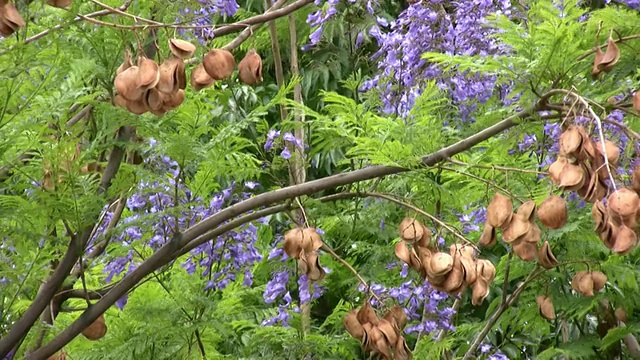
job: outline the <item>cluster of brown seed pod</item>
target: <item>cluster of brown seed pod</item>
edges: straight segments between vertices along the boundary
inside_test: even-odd
[[[610,72],[618,61],[621,55],[620,50],[613,39],[610,34],[607,43],[607,47],[604,53],[600,48],[597,39],[596,42],[594,64],[592,70],[592,75],[594,78],[598,78],[602,72]]]
[[[495,277],[496,270],[494,265],[488,260],[476,258],[473,247],[469,245],[455,244],[451,245],[448,252],[438,251],[431,243],[431,231],[415,219],[407,217],[400,222],[399,233],[402,240],[395,245],[395,253],[398,258],[407,264],[427,280],[434,289],[452,294],[462,293],[467,287],[472,286],[472,305],[479,305],[487,296],[489,292],[489,286]],[[410,244],[411,248],[406,247]]]
[[[343,324],[346,330],[355,338],[361,341],[361,345],[365,351],[370,352],[372,356],[379,354],[383,359],[408,360],[412,359],[412,354],[402,333],[408,321],[408,319],[403,309],[397,305],[394,306],[387,311],[381,319],[378,316],[368,300],[360,309],[354,309],[347,314],[343,320]]]
[[[637,222],[640,218],[640,198],[637,192],[631,189],[626,188],[622,188],[611,193],[607,199],[606,206],[603,201],[597,200],[592,207],[592,213],[595,223],[595,230],[599,237],[607,248],[618,254],[625,255],[631,252],[638,245],[638,231]],[[637,170],[633,173],[638,173],[638,168]]]
[[[201,63],[195,67],[191,74],[191,85],[197,91],[212,86],[215,81],[223,80],[229,78],[232,74],[236,66],[236,63],[232,53],[224,49],[212,49],[206,54]],[[254,48],[247,52],[245,56],[238,65],[238,78],[244,83],[248,85],[256,85],[262,82],[262,59]]]
[[[556,230],[565,225],[567,217],[567,205],[565,200],[555,195],[551,195],[544,200],[536,211],[535,201],[531,200],[522,203],[514,214],[512,200],[501,194],[496,192],[491,202],[487,208],[487,218],[484,230],[479,241],[479,245],[486,246],[493,246],[496,242],[497,237],[496,232],[498,228],[502,230],[502,240],[511,245],[515,254],[524,261],[533,261],[537,259],[542,267],[551,268],[557,266],[557,260],[551,251],[549,243],[545,241],[542,246],[538,248],[542,233],[540,228],[535,221],[536,212],[540,222],[545,226]]]
[[[107,329],[103,313],[95,321],[82,331],[82,335],[89,340],[93,341],[98,340],[102,338],[106,335]]]
[[[554,320],[556,316],[554,306],[552,300],[549,296],[544,295],[536,296],[536,301],[541,316],[548,320]]]
[[[607,276],[603,273],[599,271],[586,271],[578,271],[574,276],[571,282],[572,288],[577,292],[582,294],[588,297],[594,297],[594,291],[597,292],[603,289],[607,281]]]
[[[169,39],[169,45],[172,55],[160,65],[140,53],[134,66],[130,52],[126,51],[124,61],[116,71],[117,75],[114,80],[114,86],[117,93],[114,99],[114,104],[138,115],[148,112],[158,115],[162,115],[182,104],[185,98],[184,91],[186,84],[185,66],[183,59],[191,57],[197,48],[192,44],[181,39]]]
[[[607,192],[607,186],[605,182],[608,177],[608,170],[605,164],[605,153],[607,162],[614,167],[618,163],[620,152],[618,146],[609,140],[604,140],[604,147],[601,142],[596,143],[588,134],[583,126],[569,125],[563,132],[558,140],[559,154],[555,162],[549,166],[549,179],[562,190],[574,191],[584,199],[592,203],[605,197]]]
[[[324,245],[319,235],[314,228],[295,228],[284,233],[284,249],[288,256],[297,260],[298,268],[302,274],[307,274],[309,281],[319,281],[326,275],[324,269],[320,266],[318,256],[318,250]]]

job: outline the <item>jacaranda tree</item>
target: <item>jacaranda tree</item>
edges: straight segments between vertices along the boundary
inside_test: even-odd
[[[640,189],[640,1],[378,0],[200,0],[196,1],[142,0],[0,0],[0,359],[499,359],[640,359],[639,281]]]

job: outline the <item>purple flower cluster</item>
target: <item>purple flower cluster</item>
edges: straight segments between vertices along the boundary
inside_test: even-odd
[[[473,232],[483,231],[482,230],[486,221],[486,207],[479,205],[468,205],[464,207],[465,211],[471,210],[467,213],[459,214],[458,219],[462,226],[462,233],[467,234]]]
[[[165,174],[169,176],[166,183],[157,181],[139,183],[137,192],[130,196],[126,201],[127,212],[110,241],[118,244],[117,255],[108,259],[104,267],[107,282],[111,282],[115,277],[130,273],[137,267],[140,262],[137,251],[138,246],[144,246],[156,250],[163,246],[177,233],[216,213],[229,205],[249,198],[253,194],[244,189],[254,190],[260,185],[255,182],[247,182],[241,189],[234,183],[228,188],[213,196],[207,204],[201,197],[194,197],[192,193],[183,183],[178,181],[180,170],[176,162],[165,156],[148,159],[146,165],[159,174]],[[199,275],[206,281],[205,289],[221,290],[238,279],[238,275],[242,274],[243,285],[250,286],[254,283],[251,268],[263,258],[256,248],[257,232],[257,224],[266,220],[262,219],[219,236],[193,249],[182,265],[188,274],[194,274],[200,269]],[[91,241],[91,246],[103,234],[109,221],[113,217],[113,212],[106,212],[96,234]],[[126,303],[126,296],[115,305],[122,309]]]
[[[487,26],[486,16],[495,13],[510,15],[511,4],[509,0],[494,1],[480,0],[452,2],[446,5],[452,10],[444,11],[444,1],[437,0],[427,2],[419,1],[411,5],[399,15],[398,19],[389,23],[382,19],[378,19],[378,25],[371,28],[369,33],[378,43],[379,51],[374,54],[373,58],[378,60],[379,73],[370,80],[364,83],[361,90],[366,91],[376,88],[381,94],[384,112],[406,117],[428,81],[435,81],[443,89],[447,90],[454,105],[459,106],[461,119],[467,122],[479,103],[484,103],[489,100],[496,88],[496,80],[494,76],[464,72],[444,73],[439,66],[422,59],[422,54],[426,52],[436,52],[454,55],[475,55],[486,56],[505,53],[507,49],[490,36],[497,31]]]
[[[297,138],[290,132],[287,132],[282,135],[282,140],[284,141],[283,148],[280,154],[281,157],[286,160],[290,159],[292,156],[290,149],[287,145],[292,144],[301,149],[305,147],[301,140]],[[268,151],[272,150],[274,146],[274,142],[280,137],[281,131],[272,129],[267,134],[267,139],[264,145],[264,150]]]
[[[215,16],[233,16],[236,14],[240,7],[236,0],[197,0],[192,8],[186,7],[181,10],[181,17],[184,19],[186,18],[192,21],[191,25],[196,26],[200,26],[200,28],[194,30],[194,34],[203,44],[214,37],[213,32],[212,32],[216,24],[214,20]],[[179,21],[185,21],[180,18]]]

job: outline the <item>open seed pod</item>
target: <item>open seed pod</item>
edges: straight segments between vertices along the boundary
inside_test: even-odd
[[[541,315],[544,318],[548,320],[555,320],[556,316],[553,304],[551,298],[547,296],[540,295],[536,297],[536,301]]]
[[[410,261],[408,264],[410,267],[417,271],[422,275],[424,276],[426,275],[426,271],[420,257],[415,250],[416,249],[412,247],[410,251]]]
[[[319,263],[318,255],[316,251],[311,252],[306,254],[306,258],[308,266],[308,269],[306,273],[310,281],[319,281],[324,278],[326,274],[324,270]]]
[[[101,314],[94,322],[82,331],[82,335],[86,337],[87,339],[92,340],[96,340],[100,339],[105,336],[106,332],[107,332],[107,328],[103,314]]]
[[[616,228],[611,232],[611,236],[613,245],[611,249],[613,252],[621,255],[625,255],[629,254],[633,250],[634,250],[638,242],[637,235],[635,232],[625,225]]]
[[[593,282],[595,291],[599,291],[603,289],[607,281],[607,276],[603,273],[599,271],[594,271],[589,275],[591,275]]]
[[[486,259],[477,259],[476,264],[476,270],[479,277],[483,278],[487,283],[491,283],[495,278],[496,273],[496,269],[492,262]]]
[[[624,218],[625,217],[631,216],[635,217],[637,211],[640,204],[640,198],[636,192],[630,189],[626,188],[622,188],[617,191],[612,193],[608,198],[608,208]]]
[[[583,187],[586,181],[586,174],[584,169],[582,166],[574,164],[568,162],[563,168],[561,174],[560,172],[558,187],[564,189],[572,191],[576,191]]]
[[[168,39],[170,49],[173,55],[180,59],[185,59],[191,57],[194,53],[196,49],[195,45],[194,45],[187,41],[179,39]]]
[[[616,144],[609,140],[605,139],[605,144],[603,149],[602,144],[603,143],[599,142],[599,148],[602,154],[606,154],[607,159],[609,163],[615,166],[618,162],[620,154],[620,150],[618,146]]]
[[[460,260],[461,265],[463,270],[464,278],[464,283],[467,285],[473,285],[477,279],[477,268],[476,264],[473,259],[466,256],[462,256]]]
[[[402,308],[397,305],[392,306],[385,315],[384,318],[393,323],[394,321],[397,326],[399,331],[403,330],[407,324],[408,318],[406,314]]]
[[[424,226],[417,220],[413,218],[405,217],[400,223],[398,228],[400,237],[404,240],[411,243],[419,239],[423,236],[424,230]]]
[[[454,266],[448,274],[446,279],[443,285],[445,291],[450,294],[455,294],[459,293],[461,289],[464,285],[464,274],[463,270],[461,266]]]
[[[172,94],[163,94],[163,100],[164,98],[163,106],[163,110],[165,111],[169,111],[174,109],[181,105],[184,101],[185,99],[185,95],[184,90],[180,89]]]
[[[406,341],[403,336],[399,336],[394,348],[394,360],[412,360],[412,353],[406,342]]]
[[[599,46],[595,48],[595,53],[594,64],[592,70],[592,75],[594,79],[598,77],[601,73],[601,70],[597,66],[601,63],[604,56],[604,51],[603,53]]]
[[[369,334],[373,344],[372,353],[377,353],[383,356],[384,359],[391,359],[390,346],[379,327],[375,325]]]
[[[262,82],[262,60],[260,56],[255,49],[250,49],[238,65],[238,76],[240,80],[244,83],[248,85],[256,85]]]
[[[367,299],[366,298],[364,304],[360,309],[357,314],[357,318],[359,322],[363,325],[369,323],[374,326],[378,325],[379,319],[375,311]]]
[[[437,252],[432,256],[427,269],[427,273],[430,278],[436,278],[448,274],[453,268],[453,258],[449,254],[442,252]]]
[[[594,284],[593,279],[590,273],[586,271],[578,271],[574,276],[571,283],[572,288],[577,292],[589,297],[594,297]]]
[[[127,110],[134,114],[139,115],[146,113],[149,110],[147,106],[147,103],[144,97],[144,93],[143,92],[143,96],[136,100],[135,101],[131,100],[125,100],[125,105]]]
[[[620,57],[620,50],[611,36],[608,39],[607,47],[603,57],[600,62],[597,66],[599,70],[606,72],[610,72],[613,68],[613,67],[618,61]]]
[[[303,233],[301,228],[295,228],[288,231],[284,233],[284,241],[283,246],[285,251],[288,256],[294,259],[299,259],[299,254],[302,249]]]
[[[535,261],[537,257],[538,251],[537,244],[520,239],[512,243],[513,250],[520,259],[527,262]]]
[[[181,76],[183,80],[185,76],[184,71],[184,64],[182,60],[176,57],[170,57],[163,62],[159,67],[159,80],[156,85],[156,89],[163,93],[171,94],[177,91],[179,88]]]
[[[212,86],[215,81],[209,75],[204,68],[204,64],[200,64],[192,70],[190,79],[191,85],[194,89],[196,91]]]
[[[209,76],[215,80],[222,80],[228,78],[232,74],[236,64],[232,54],[229,51],[221,49],[211,49],[205,56],[202,63],[206,72],[207,72]]]
[[[535,222],[531,222],[531,226],[529,230],[525,235],[515,241],[523,240],[521,241],[528,242],[533,244],[537,244],[541,239],[541,237],[542,233],[540,228]]]
[[[595,232],[601,232],[607,227],[608,221],[608,213],[602,201],[596,200],[592,207],[592,216],[594,220],[595,224]]]
[[[503,228],[507,226],[510,221],[513,214],[513,205],[511,199],[497,192],[496,192],[491,202],[487,208],[487,218],[486,223],[491,226],[495,228]]]
[[[517,213],[512,216],[512,219],[509,225],[503,232],[502,236],[504,241],[508,243],[512,243],[521,237],[528,233],[532,225],[529,219],[520,214]]]
[[[402,261],[407,264],[411,264],[410,252],[407,247],[405,241],[399,241],[395,246],[395,253],[396,257]]]
[[[133,66],[132,57],[131,53],[129,50],[125,50],[123,63],[118,67],[116,71],[116,75],[118,75],[129,68]]]
[[[139,78],[139,66],[131,66],[124,70],[115,77],[114,82],[114,87],[118,94],[127,100],[132,101],[141,100],[146,90],[140,87],[138,82]]]
[[[578,126],[570,125],[561,135],[558,141],[559,149],[559,154],[566,157],[577,157],[581,151],[581,147],[584,139],[583,135],[585,131]]]
[[[472,288],[472,306],[476,306],[480,305],[489,294],[489,284],[484,278],[480,277],[474,284]]]
[[[158,82],[160,78],[159,67],[157,63],[153,60],[149,59],[142,55],[143,56],[138,56],[137,65],[139,69],[138,74],[138,86],[146,90],[155,87]]]
[[[478,245],[486,247],[491,247],[496,244],[497,240],[496,236],[496,232],[495,228],[488,224],[485,224],[485,227],[482,234],[481,235],[478,242]]]
[[[72,4],[72,0],[46,0],[46,3],[51,6],[61,8],[66,8]]]
[[[538,261],[541,266],[546,269],[550,269],[558,265],[558,261],[557,260],[552,252],[548,241],[545,241],[538,251]]]
[[[398,335],[392,323],[383,318],[379,323],[377,327],[381,331],[385,338],[387,343],[389,344],[393,344],[397,343]]]
[[[5,3],[0,9],[0,20],[4,25],[1,30],[2,35],[6,37],[11,35],[20,28],[24,27],[26,24],[24,20],[16,8],[14,3]]]
[[[430,243],[432,235],[431,231],[427,227],[423,225],[422,228],[423,234],[421,238],[415,243],[414,242],[414,246],[425,248],[428,248],[430,245]]]
[[[529,200],[520,205],[520,206],[517,210],[516,214],[521,216],[531,222],[533,222],[535,213],[536,207],[535,201],[531,200]]]
[[[359,340],[363,340],[362,339],[364,335],[364,330],[357,318],[358,309],[353,309],[344,317],[343,321],[343,325],[345,329],[350,335]]]
[[[562,198],[555,195],[551,195],[542,202],[537,211],[538,220],[546,227],[552,229],[559,229],[566,223],[567,217],[567,202]]]
[[[155,88],[151,88],[146,91],[143,97],[145,100],[148,109],[152,111],[160,111],[164,104],[164,99],[162,93]]]
[[[556,186],[560,183],[560,176],[565,166],[567,165],[568,161],[565,156],[558,156],[556,160],[550,165],[548,170],[550,179]]]

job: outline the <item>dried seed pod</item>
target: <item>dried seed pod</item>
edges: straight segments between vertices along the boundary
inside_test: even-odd
[[[374,346],[372,350],[377,353],[381,354],[385,359],[391,359],[391,356],[389,348],[390,344],[387,341],[384,335],[380,330],[378,326],[372,328],[369,334],[372,342]]]
[[[411,264],[410,252],[407,247],[405,241],[399,241],[395,246],[395,255],[402,261],[407,264]]]
[[[617,63],[620,57],[620,50],[611,36],[609,36],[606,50],[600,62],[597,66],[599,70],[606,72],[610,72],[615,64]]]
[[[217,80],[222,80],[228,78],[232,74],[236,64],[232,54],[229,51],[221,49],[211,49],[205,56],[202,63],[205,70],[212,79]]]
[[[421,272],[423,265],[421,260],[417,253],[416,254],[415,248],[411,248],[410,253],[410,261],[409,266],[415,270],[419,272]]]
[[[209,75],[206,71],[203,64],[201,63],[192,70],[190,80],[191,85],[194,89],[196,91],[212,86],[215,81]]]
[[[326,274],[324,270],[319,263],[318,255],[316,251],[311,252],[306,254],[306,258],[308,266],[308,269],[306,273],[310,281],[319,281],[324,278]]]
[[[191,57],[194,53],[196,49],[195,45],[187,41],[179,39],[169,39],[169,46],[171,51],[174,56],[180,59],[185,59]]]
[[[139,69],[138,74],[138,86],[146,90],[155,87],[158,82],[160,78],[159,68],[158,64],[154,61],[143,56],[138,56],[137,65]]]
[[[548,320],[555,320],[556,316],[553,304],[551,298],[547,296],[540,295],[536,297],[536,301],[538,305],[540,313],[542,317]]]
[[[483,279],[484,278],[479,278],[474,284],[472,288],[472,306],[476,306],[480,305],[489,294],[489,289],[488,282]]]
[[[528,221],[532,222],[535,214],[536,206],[535,201],[531,200],[529,200],[520,205],[520,206],[517,211],[516,214],[521,216],[523,219],[527,219]]]
[[[311,251],[315,251],[321,248],[323,244],[319,234],[316,232],[315,228],[306,228],[304,229],[303,230],[303,236],[310,240],[303,240],[303,244],[308,244],[309,248],[306,248],[306,250]]]
[[[262,60],[258,53],[257,53],[255,49],[250,49],[238,65],[238,75],[240,80],[244,83],[248,85],[256,85],[262,82]]]
[[[640,91],[636,91],[633,96],[632,101],[632,105],[634,109],[635,110],[640,112]]]
[[[491,226],[495,228],[499,228],[507,225],[510,220],[513,213],[513,205],[511,199],[497,192],[496,192],[491,202],[487,208],[487,219],[486,223]]]
[[[394,306],[390,308],[385,316],[386,317],[388,315],[393,318],[399,329],[399,330],[403,330],[407,324],[408,320],[408,318],[406,314],[402,308],[398,305],[394,305]],[[388,318],[386,320],[390,321]]]
[[[541,204],[538,209],[537,214],[539,221],[546,227],[552,229],[558,229],[565,225],[567,218],[567,202],[562,198],[555,195],[549,195]]]
[[[525,235],[529,231],[531,227],[531,223],[528,219],[521,215],[516,213],[513,216],[511,221],[509,225],[503,232],[502,236],[504,241],[508,243],[513,243],[519,238]]]
[[[363,325],[369,323],[374,326],[375,326],[379,323],[379,319],[371,305],[367,299],[364,304],[358,312],[357,317],[358,321]]]
[[[574,157],[580,152],[583,141],[583,137],[578,127],[571,124],[561,135],[558,141],[559,149],[559,154],[563,156],[570,157]]]
[[[594,64],[592,70],[592,75],[594,79],[598,77],[601,73],[601,71],[598,66],[601,63],[604,56],[604,51],[603,53],[599,46],[595,48],[595,53]]]
[[[184,90],[180,89],[177,89],[179,90],[172,94],[164,94],[163,97],[164,101],[163,106],[163,110],[168,111],[175,109],[183,103],[185,99],[185,95]]]
[[[129,50],[125,50],[124,55],[124,60],[122,64],[118,67],[116,71],[116,75],[118,75],[129,68],[133,66],[132,57],[131,53]]]
[[[532,222],[529,231],[524,235],[520,238],[516,240],[518,241],[521,240],[525,242],[528,242],[533,244],[537,244],[541,239],[541,237],[542,233],[540,228],[537,224]]]
[[[558,262],[550,248],[549,242],[546,240],[538,251],[538,261],[541,266],[546,269],[550,269],[558,265]]]
[[[427,227],[423,225],[422,228],[422,236],[414,245],[419,247],[428,248],[430,244],[430,242],[432,235],[431,231]]]
[[[590,297],[594,297],[593,289],[594,291],[594,285],[593,280],[589,272],[585,271],[578,271],[574,276],[571,283],[572,288],[576,291],[586,296]]]
[[[114,80],[114,86],[118,94],[127,100],[131,101],[135,101],[140,100],[143,96],[146,90],[141,88],[138,83],[139,75],[139,66],[131,66],[116,76]]]
[[[603,273],[599,271],[594,271],[590,273],[593,281],[595,291],[599,291],[603,289],[607,281],[607,276]]]
[[[563,156],[558,156],[554,163],[550,165],[548,170],[550,179],[557,186],[560,182],[560,176],[564,167],[568,164],[568,160]]]
[[[559,177],[559,183],[557,184],[560,188],[572,191],[576,191],[583,187],[586,181],[586,176],[584,168],[581,166],[567,163],[562,170]]]
[[[361,323],[358,321],[357,317],[358,309],[353,309],[344,317],[343,321],[343,325],[345,329],[350,335],[359,340],[363,340],[362,339],[364,335],[364,330]]]
[[[635,193],[640,193],[640,164],[638,164],[634,169],[631,178],[631,183],[632,189],[637,192]]]
[[[610,235],[612,239],[613,245],[611,248],[612,251],[618,254],[623,255],[629,254],[635,247],[638,241],[637,236],[635,232],[625,225],[624,225],[612,230]]]
[[[143,97],[145,100],[147,107],[151,110],[157,111],[161,109],[164,104],[164,99],[161,92],[154,88],[150,88],[152,89],[148,89]]]
[[[431,257],[427,271],[427,272],[430,277],[436,277],[445,275],[452,271],[453,267],[453,258],[449,254],[442,252],[438,252]]]
[[[284,249],[288,256],[294,259],[299,259],[299,255],[302,248],[302,244],[303,234],[301,228],[296,228],[285,232],[284,237],[284,244],[283,242]]]
[[[0,19],[2,19],[2,23],[12,30],[10,32],[7,36],[12,34],[20,28],[24,27],[26,24],[24,20],[16,8],[14,3],[6,3],[0,9]]]
[[[395,344],[397,341],[398,335],[392,324],[390,322],[383,318],[379,323],[377,327],[381,331],[385,338],[387,343],[390,344]]]
[[[604,230],[607,224],[608,220],[608,215],[605,207],[602,201],[596,200],[592,207],[592,216],[594,220],[596,226],[595,231],[600,232]]]
[[[66,8],[72,4],[72,0],[46,0],[46,3],[51,6],[61,8]]]
[[[179,89],[179,76],[178,72],[180,64],[182,64],[182,71],[184,74],[184,64],[182,60],[178,58],[174,57],[170,57],[163,62],[159,67],[159,80],[156,85],[156,89],[164,93],[171,94],[175,92]]]
[[[149,110],[147,106],[147,104],[144,98],[144,92],[142,96],[138,99],[134,101],[130,100],[126,100],[126,101],[125,105],[127,110],[134,114],[140,115],[145,113]]]
[[[400,236],[402,239],[411,243],[419,239],[423,236],[424,232],[424,226],[417,220],[412,218],[406,217],[400,223],[398,228]]]
[[[513,246],[513,250],[520,259],[527,262],[535,261],[537,257],[538,249],[536,244],[527,241],[519,240],[512,244]]]
[[[452,294],[457,293],[460,288],[464,285],[464,274],[462,268],[457,266],[452,268],[448,274],[446,279],[444,283],[444,288],[446,292]]]
[[[107,328],[103,314],[101,314],[94,322],[82,331],[82,335],[86,338],[90,340],[98,340],[105,336],[106,332],[107,332]]]
[[[635,216],[639,206],[640,206],[640,198],[636,192],[630,189],[626,188],[622,188],[617,191],[612,193],[608,198],[608,208],[619,215],[623,217],[631,216]]]
[[[403,336],[399,336],[394,348],[394,360],[412,360],[412,353],[406,342],[406,341]]]
[[[481,235],[478,242],[478,245],[485,247],[491,247],[496,244],[497,241],[495,228],[485,223],[485,227],[482,234]]]
[[[620,150],[618,146],[616,144],[609,140],[605,139],[605,143],[604,147],[603,147],[601,142],[599,142],[599,148],[602,154],[606,154],[607,159],[609,163],[615,166],[618,162],[620,154]]]
[[[464,277],[464,281],[466,285],[473,285],[477,279],[477,267],[475,262],[470,258],[466,256],[462,256],[460,260],[463,269]]]
[[[486,259],[478,259],[476,262],[476,269],[478,276],[483,278],[487,283],[491,283],[494,279],[496,274],[496,269],[492,262]]]

